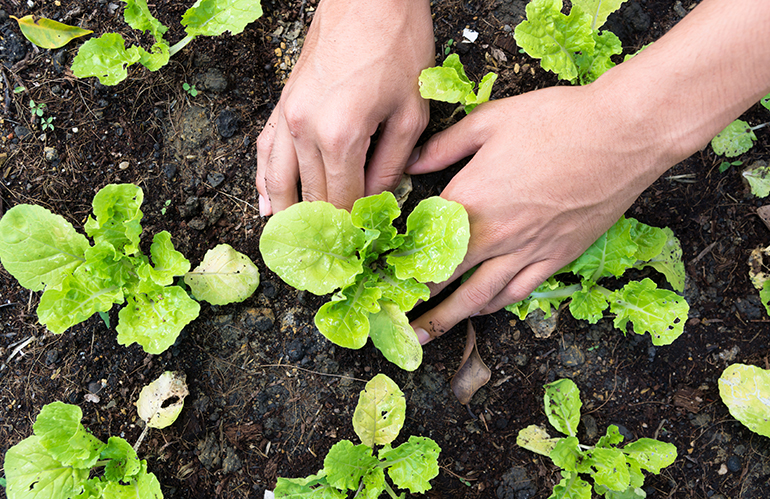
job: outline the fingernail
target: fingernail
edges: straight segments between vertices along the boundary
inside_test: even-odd
[[[267,204],[266,199],[262,196],[264,195],[259,194],[258,198],[258,202],[259,214],[261,217],[265,217],[267,212]]]
[[[425,345],[427,343],[432,339],[430,335],[423,329],[418,327],[419,328],[414,328],[414,330],[417,336],[418,340],[421,345]]]
[[[418,147],[413,150],[413,151],[407,161],[406,167],[410,167],[411,166],[419,160],[421,149],[422,148]]]

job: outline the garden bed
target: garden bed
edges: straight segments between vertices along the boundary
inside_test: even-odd
[[[339,439],[356,439],[350,420],[363,384],[381,371],[397,382],[406,395],[407,413],[400,440],[416,434],[430,437],[441,446],[440,472],[426,496],[453,498],[546,498],[561,476],[550,461],[516,446],[517,431],[531,424],[547,424],[542,405],[543,384],[565,376],[576,381],[584,399],[580,441],[593,443],[611,423],[630,438],[653,437],[677,445],[677,462],[644,483],[649,498],[764,498],[770,476],[770,440],[753,433],[732,418],[718,397],[717,378],[731,361],[770,367],[770,322],[749,279],[746,261],[753,248],[770,245],[770,232],[755,212],[764,202],[750,195],[736,166],[720,174],[721,159],[708,148],[675,166],[640,197],[627,214],[647,224],[670,227],[682,243],[687,273],[685,295],[691,307],[684,334],[670,346],[654,347],[648,336],[619,334],[607,317],[594,326],[562,314],[550,339],[538,339],[528,326],[506,311],[473,319],[481,355],[492,370],[492,380],[463,407],[448,387],[463,355],[465,324],[425,347],[422,367],[408,374],[389,363],[369,344],[357,352],[335,347],[316,331],[312,318],[324,299],[289,287],[263,265],[257,246],[265,221],[256,210],[256,142],[296,58],[317,2],[265,2],[265,15],[239,35],[197,39],[157,73],[133,66],[126,81],[113,87],[75,78],[69,69],[78,41],[56,51],[38,50],[21,37],[11,15],[37,14],[94,30],[130,32],[122,21],[121,7],[105,1],[62,0],[58,2],[4,2],[5,15],[0,18],[3,106],[0,145],[0,214],[20,203],[41,204],[82,229],[94,194],[107,183],[135,183],[144,189],[144,241],[163,229],[169,231],[176,247],[196,265],[210,247],[225,242],[254,259],[263,277],[257,293],[243,303],[218,307],[202,303],[201,314],[163,355],[148,355],[136,344],[125,348],[116,343],[117,310],[110,312],[112,329],[96,316],[56,337],[38,323],[35,311],[40,295],[23,289],[4,269],[0,269],[0,454],[32,433],[32,423],[43,405],[58,400],[81,406],[85,425],[102,441],[115,434],[135,442],[142,430],[133,405],[141,388],[167,370],[185,372],[190,393],[178,422],[163,430],[152,430],[140,449],[167,498],[260,498],[280,477],[306,476],[319,470],[327,450]],[[444,0],[433,5],[438,52],[442,54],[450,38],[474,82],[489,70],[500,74],[492,98],[502,98],[558,83],[555,77],[518,50],[509,31],[523,16],[523,2]],[[690,4],[652,0],[627,3],[609,22],[628,54],[661,36],[686,14]],[[415,177],[405,213],[422,198],[440,193],[453,171]],[[183,36],[177,22],[188,5],[161,2],[150,9],[171,29],[166,37],[174,42]],[[432,104],[432,120],[425,137],[456,121],[451,104]],[[740,158],[747,164],[770,155],[768,131],[762,130],[756,147]],[[38,120],[32,121],[28,100],[44,104],[55,129],[44,133]],[[475,43],[458,43],[466,26],[480,33]],[[753,108],[743,118],[756,124],[764,110]],[[201,92],[193,98],[182,84],[194,85]],[[17,354],[16,346],[32,338]]]

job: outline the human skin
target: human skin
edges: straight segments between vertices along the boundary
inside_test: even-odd
[[[470,315],[490,313],[527,297],[540,283],[581,254],[628,209],[636,198],[670,167],[706,146],[716,134],[770,91],[770,2],[759,0],[704,0],[668,33],[632,59],[608,71],[594,83],[583,87],[554,87],[483,104],[457,124],[431,138],[416,151],[406,172],[416,174],[438,171],[466,157],[474,156],[443,190],[441,196],[464,204],[471,222],[471,237],[467,257],[448,281],[430,287],[434,295],[475,265],[481,264],[471,277],[438,305],[411,323],[422,344],[439,336]]]
[[[257,185],[260,214],[266,216],[284,209],[299,200],[297,186],[301,179],[301,200],[325,200],[348,210],[357,198],[395,188],[400,180],[408,159],[429,118],[429,103],[419,96],[418,77],[422,70],[434,64],[433,27],[428,0],[322,0],[317,8],[299,59],[272,114],[257,140]],[[379,130],[379,136],[365,173],[364,168],[372,135]]]

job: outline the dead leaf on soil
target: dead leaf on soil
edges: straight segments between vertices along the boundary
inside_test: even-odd
[[[757,213],[769,230],[770,228],[770,205],[765,205],[757,208]]]
[[[748,261],[750,279],[753,285],[758,289],[762,289],[764,285],[764,282],[770,279],[770,276],[767,271],[767,267],[764,262],[765,257],[770,257],[770,246],[766,248],[759,247],[754,249],[750,254]]]
[[[476,334],[474,329],[470,320],[468,320],[466,343],[465,349],[460,367],[452,379],[450,385],[454,393],[460,402],[464,405],[468,404],[475,393],[491,379],[491,370],[485,365],[478,352],[476,344]]]
[[[165,428],[174,422],[183,408],[185,398],[189,393],[186,383],[185,373],[166,371],[157,379],[143,388],[136,403],[138,413],[148,426],[154,428]]]

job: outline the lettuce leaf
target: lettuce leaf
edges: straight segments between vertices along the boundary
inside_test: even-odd
[[[770,438],[770,371],[752,365],[732,364],[725,369],[718,381],[720,397],[729,410],[730,414],[752,431]]]
[[[348,440],[341,440],[333,445],[324,459],[324,470],[328,483],[334,487],[344,490],[357,490],[361,480],[368,472],[372,468],[378,464],[377,458],[372,455],[372,447],[363,444],[355,445]]]
[[[290,285],[298,289],[307,290],[318,295],[326,294],[352,283],[356,275],[362,272],[362,262],[357,253],[365,244],[365,237],[362,231],[353,224],[350,213],[344,210],[339,210],[329,203],[320,201],[298,203],[272,216],[263,230],[259,244],[261,254],[266,265]]]
[[[196,299],[203,300],[216,305],[223,305],[235,302],[242,302],[254,293],[259,285],[260,279],[258,269],[249,257],[237,251],[227,244],[220,244],[206,253],[200,265],[185,275],[184,280],[191,290]]]
[[[85,254],[90,245],[85,236],[76,232],[73,226],[62,217],[36,205],[17,205],[6,212],[0,221],[0,261],[5,269],[18,280],[22,286],[33,291],[40,291],[46,287],[53,288],[59,287],[62,281],[86,260]]]
[[[429,481],[437,476],[439,472],[438,463],[438,456],[441,450],[434,440],[426,437],[410,436],[408,441],[395,448],[386,447],[380,451],[379,458],[386,463],[388,475],[397,487],[409,489],[414,495],[423,493],[431,488]]]
[[[364,390],[360,393],[359,398],[353,417],[353,424],[354,430],[363,444],[371,447],[389,444],[397,437],[405,421],[406,402],[403,393],[395,382],[383,374],[376,374],[366,385]]]
[[[755,134],[747,122],[739,119],[729,124],[726,128],[717,134],[711,141],[712,148],[717,155],[723,155],[727,157],[734,157],[744,153],[751,149],[757,139]]]
[[[413,371],[418,368],[421,363],[423,355],[422,348],[413,330],[405,313],[393,302],[381,300],[379,312],[371,314],[369,318],[370,329],[369,333],[373,343],[382,353],[386,359],[407,371]]]
[[[125,41],[119,33],[108,33],[97,38],[93,38],[85,42],[79,49],[72,63],[71,70],[78,78],[97,77],[102,85],[115,85],[126,79],[128,75],[127,68],[141,59],[141,47],[133,46],[126,50]]]
[[[315,316],[315,324],[319,331],[332,342],[345,348],[358,349],[365,345],[370,329],[369,315],[377,312],[381,309],[378,301],[383,291],[371,284],[370,275],[360,274],[355,283],[343,289],[319,309]]]
[[[82,411],[78,406],[58,402],[54,402],[43,407],[37,417],[33,427],[35,435],[39,438],[40,443],[54,459],[66,466],[71,466],[77,468],[90,468],[99,460],[100,454],[105,448],[105,444],[91,435],[81,423]]]
[[[96,313],[109,311],[113,304],[123,303],[124,297],[122,287],[116,286],[104,285],[104,281],[97,279],[84,279],[77,276],[67,276],[60,285],[60,289],[48,288],[42,295],[37,309],[38,319],[43,324],[53,333],[60,334],[72,326],[86,320]]]
[[[421,282],[442,282],[449,278],[465,256],[470,235],[470,229],[468,216],[461,204],[438,197],[431,197],[421,201],[407,219],[407,230],[403,243],[386,257],[387,263],[394,266],[396,276],[400,279],[407,279],[412,277]]]
[[[656,284],[648,277],[640,281],[632,281],[622,288],[612,293],[609,301],[611,312],[616,314],[614,321],[615,327],[624,331],[629,321],[633,323],[634,332],[638,334],[650,333],[653,344],[657,346],[670,344],[682,334],[689,309],[687,302],[679,295],[671,291],[657,288]]]
[[[634,266],[637,261],[636,255],[638,247],[630,231],[637,225],[637,220],[622,218],[600,237],[579,257],[564,269],[580,276],[585,279],[595,282],[604,277],[612,276],[619,277],[628,269]]]
[[[166,231],[162,231],[153,236],[153,242],[150,248],[150,252],[154,266],[147,263],[143,263],[137,267],[137,274],[143,279],[147,281],[151,281],[160,286],[166,286],[171,285],[174,281],[174,277],[183,275],[190,270],[190,262],[179,252],[175,250],[172,242],[170,233]]]
[[[261,16],[263,12],[259,1],[249,0],[198,0],[183,16],[181,22],[189,36],[218,36],[228,31],[233,35],[237,35],[245,29],[246,25],[254,21]]]
[[[105,241],[113,245],[117,251],[123,252],[127,255],[132,255],[138,251],[141,233],[142,232],[141,221],[143,214],[140,208],[143,201],[143,190],[134,184],[108,184],[95,195],[92,203],[95,219],[89,216],[84,228],[89,236],[93,238],[95,243]]]

